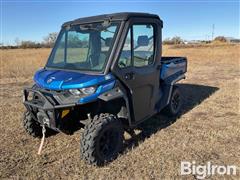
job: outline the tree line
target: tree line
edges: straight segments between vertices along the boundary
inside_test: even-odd
[[[24,41],[20,41],[17,37],[15,40],[15,46],[9,45],[11,46],[5,46],[2,44],[0,44],[2,50],[3,49],[15,49],[20,48],[24,49],[31,48],[52,48],[56,40],[58,33],[54,32],[53,33],[49,33],[46,37],[44,37],[42,42],[37,42],[29,40]],[[69,46],[78,47],[82,47],[87,46],[88,42],[85,40],[81,40],[76,36],[73,35],[68,38],[69,44]],[[163,44],[168,45],[185,44],[185,42],[181,37],[177,36],[170,38],[165,38],[167,39],[163,40]],[[212,41],[225,42],[227,42],[227,39],[223,36],[218,36]],[[213,42],[211,41],[202,41],[202,43],[208,43]]]
[[[4,49],[15,49],[20,48],[24,49],[31,48],[52,48],[57,38],[58,33],[49,33],[48,36],[44,37],[42,42],[40,43],[41,42],[30,41],[32,40],[20,41],[17,37],[15,40],[15,45],[13,46],[3,46],[1,43],[1,48]],[[68,47],[86,47],[88,44],[88,40],[86,39],[79,39],[79,36],[76,34],[69,34],[68,37]],[[64,42],[60,42],[60,46],[64,46]]]
[[[181,37],[177,36],[170,38],[165,38],[167,39],[163,40],[163,44],[170,45],[185,44],[186,44],[186,40],[185,42]],[[219,42],[225,43],[227,42],[227,38],[223,36],[219,36],[215,37],[212,41],[210,40],[202,40],[198,42],[204,43]]]
[[[11,49],[24,48],[22,49],[31,48],[49,48],[53,47],[54,44],[56,40],[58,33],[54,32],[53,33],[49,33],[46,37],[44,37],[42,42],[38,42],[29,40],[24,40],[20,41],[17,37],[15,40],[15,45],[9,45],[5,46],[1,44],[1,48],[4,49]]]

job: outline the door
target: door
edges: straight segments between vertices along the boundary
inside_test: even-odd
[[[155,99],[155,95],[159,88],[159,71],[156,67],[155,54],[156,54],[155,50],[156,42],[155,36],[156,26],[153,24],[140,22],[142,23],[134,23],[129,26],[127,35],[118,59],[117,63],[117,71],[115,68],[115,73],[123,83],[127,86],[130,96],[129,95],[131,109],[133,110],[134,119],[133,123],[137,123],[152,115],[154,113]]]

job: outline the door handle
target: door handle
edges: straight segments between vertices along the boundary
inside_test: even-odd
[[[125,80],[130,80],[134,79],[134,73],[132,72],[128,72],[130,73],[126,73],[124,76]]]

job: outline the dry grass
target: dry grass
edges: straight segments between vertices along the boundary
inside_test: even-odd
[[[49,49],[27,50],[5,50],[1,51],[2,56],[1,63],[1,102],[0,106],[1,122],[0,130],[1,134],[0,141],[0,178],[6,178],[27,177],[32,179],[41,178],[48,179],[52,178],[77,179],[94,179],[103,178],[113,179],[118,178],[123,179],[148,179],[153,178],[162,179],[183,178],[180,174],[180,162],[183,160],[194,161],[198,164],[205,163],[210,160],[214,164],[236,165],[240,168],[240,142],[239,83],[240,72],[239,71],[240,46],[235,45],[223,46],[220,45],[216,46],[210,46],[183,48],[178,49],[169,47],[164,47],[164,55],[175,56],[187,56],[189,61],[187,79],[182,82],[180,86],[184,95],[185,101],[181,117],[177,119],[170,119],[161,115],[157,115],[141,125],[142,132],[138,137],[127,142],[125,150],[121,156],[116,160],[102,168],[99,168],[87,165],[79,159],[79,141],[80,133],[79,131],[70,136],[62,134],[58,134],[47,139],[42,156],[37,156],[37,149],[40,141],[27,135],[21,125],[21,117],[24,110],[21,100],[21,91],[24,86],[30,84],[34,71],[44,64],[50,51]],[[240,179],[239,170],[237,176],[224,176],[228,178]],[[188,176],[189,179],[195,179],[195,176]],[[214,176],[215,180],[220,176]]]
[[[7,50],[1,50],[1,56],[2,56],[0,64],[1,66],[1,79],[12,78],[16,79],[17,78],[21,77],[22,78],[31,78],[31,76],[33,76],[34,71],[45,65],[45,63],[50,53],[50,49],[11,49]]]

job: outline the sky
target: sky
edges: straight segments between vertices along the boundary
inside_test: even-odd
[[[215,0],[210,1],[204,0],[191,1],[189,0],[172,0],[168,1],[146,0],[134,0],[130,1],[126,0],[119,1],[121,0],[109,1],[111,0],[86,1],[74,0],[76,1],[48,0],[50,1],[28,0],[0,0],[1,6],[1,41],[5,45],[14,45],[16,38],[20,41],[23,40],[30,40],[40,42],[51,32],[58,32],[62,24],[67,21],[82,17],[110,13],[131,11],[129,12],[144,12],[158,14],[164,23],[163,32],[163,39],[175,36],[179,36],[186,40],[207,40],[212,38],[213,25],[214,23],[214,37],[222,35],[221,36],[240,38],[239,17],[239,13],[240,5],[239,1]]]

